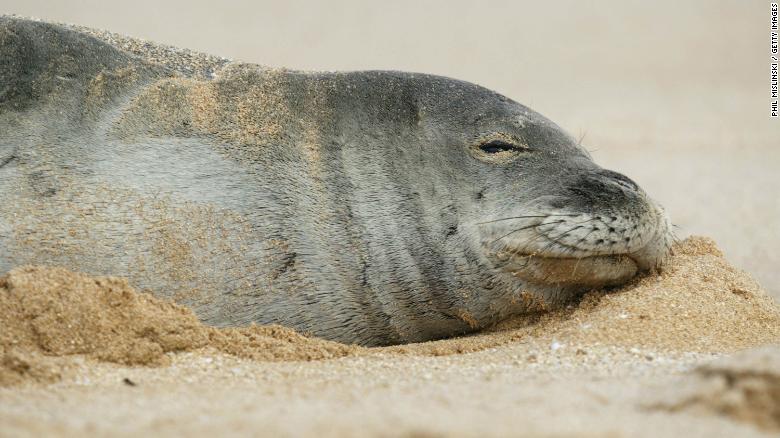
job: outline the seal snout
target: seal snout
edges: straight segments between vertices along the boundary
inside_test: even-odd
[[[669,219],[663,209],[644,192],[638,184],[623,174],[601,168],[578,174],[571,183],[539,198],[546,201],[525,206],[525,214],[513,214],[514,220],[493,222],[490,234],[497,236],[491,242],[496,259],[504,271],[530,283],[576,287],[597,287],[623,284],[641,272],[661,267],[668,255],[673,238]]]

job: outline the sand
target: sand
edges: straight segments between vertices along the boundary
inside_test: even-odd
[[[776,347],[758,349],[699,367],[692,377],[681,382],[681,387],[669,388],[655,396],[656,400],[651,400],[644,403],[647,408],[667,410],[673,412],[692,411],[702,413],[712,413],[751,423],[766,431],[775,432],[780,431],[780,368],[776,365],[780,359],[780,349]]]
[[[0,384],[14,383],[28,378],[47,381],[59,375],[44,356],[65,356],[79,354],[91,359],[130,365],[162,365],[170,362],[165,353],[194,350],[208,346],[222,352],[258,360],[311,360],[341,357],[358,348],[321,340],[306,338],[289,329],[278,326],[256,326],[220,330],[202,325],[190,310],[173,303],[156,299],[149,294],[136,292],[123,278],[94,278],[59,268],[23,267],[12,271],[0,279],[0,325],[3,329],[0,335],[0,350],[3,354],[0,369]]]
[[[746,436],[780,430],[780,376],[775,365],[780,358],[780,308],[749,275],[731,266],[711,239],[696,236],[677,244],[669,268],[616,290],[590,292],[579,302],[559,310],[517,317],[473,336],[417,344],[378,348],[364,348],[305,337],[283,327],[213,328],[202,325],[188,309],[137,291],[123,279],[91,276],[48,267],[19,267],[0,278],[0,423],[0,434],[172,434],[223,431],[237,433],[353,435],[364,433],[399,435],[502,435],[523,424],[542,436],[591,430],[596,437],[607,433],[654,436],[640,426],[652,425],[672,433],[686,428],[693,436],[741,434]],[[548,410],[568,412],[572,417],[553,424],[545,420]],[[438,414],[428,421],[411,407],[425,405]],[[744,349],[743,357],[712,360]],[[511,409],[528,410],[530,416],[511,416]],[[498,390],[508,384],[517,390]],[[596,403],[597,413],[586,407]]]

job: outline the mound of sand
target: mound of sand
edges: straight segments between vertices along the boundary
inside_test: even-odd
[[[58,268],[23,267],[12,270],[0,280],[0,384],[16,382],[22,379],[49,380],[58,375],[44,356],[84,355],[92,359],[131,365],[159,365],[167,363],[166,353],[209,347],[237,356],[266,361],[281,360],[312,360],[338,357],[354,352],[357,348],[323,340],[307,338],[289,329],[277,326],[255,326],[231,329],[217,329],[202,325],[190,310],[170,302],[157,299],[148,294],[135,291],[124,279],[108,277],[92,277]]]
[[[731,266],[711,239],[693,236],[675,247],[672,262],[659,276],[646,277],[613,293],[595,292],[586,295],[579,306],[544,316],[534,328],[534,334],[573,344],[592,345],[613,345],[661,350],[688,351],[721,353],[734,351],[780,340],[780,308],[755,280],[746,273]],[[514,321],[508,321],[500,327],[511,330]]]
[[[730,352],[755,346],[780,342],[780,308],[748,274],[731,267],[711,239],[696,237],[676,245],[670,265],[661,275],[646,277],[617,291],[597,291],[587,294],[578,305],[542,314],[526,315],[509,320],[481,334],[454,339],[392,347],[369,349],[306,337],[286,328],[275,326],[254,326],[245,328],[219,329],[202,325],[189,309],[136,291],[123,279],[107,277],[95,278],[57,268],[24,267],[13,270],[0,279],[0,383],[57,379],[57,364],[50,358],[83,355],[91,359],[131,365],[160,365],[168,362],[167,353],[209,348],[237,356],[264,361],[293,361],[326,359],[352,355],[382,354],[446,355],[472,352],[517,341],[542,345],[553,343],[586,353],[588,347],[609,346],[633,347],[658,351]]]

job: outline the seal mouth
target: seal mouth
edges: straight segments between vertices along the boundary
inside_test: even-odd
[[[637,261],[628,254],[608,255],[598,255],[574,258],[569,257],[540,256],[532,254],[515,254],[503,268],[512,275],[528,282],[539,284],[567,286],[596,287],[614,286],[626,283],[640,271]]]

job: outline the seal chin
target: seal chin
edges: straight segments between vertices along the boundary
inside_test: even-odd
[[[527,282],[541,285],[574,286],[585,288],[594,288],[624,284],[640,271],[639,263],[629,255],[602,255],[578,258],[543,257],[531,255],[514,255],[503,268],[507,272],[516,277]]]

